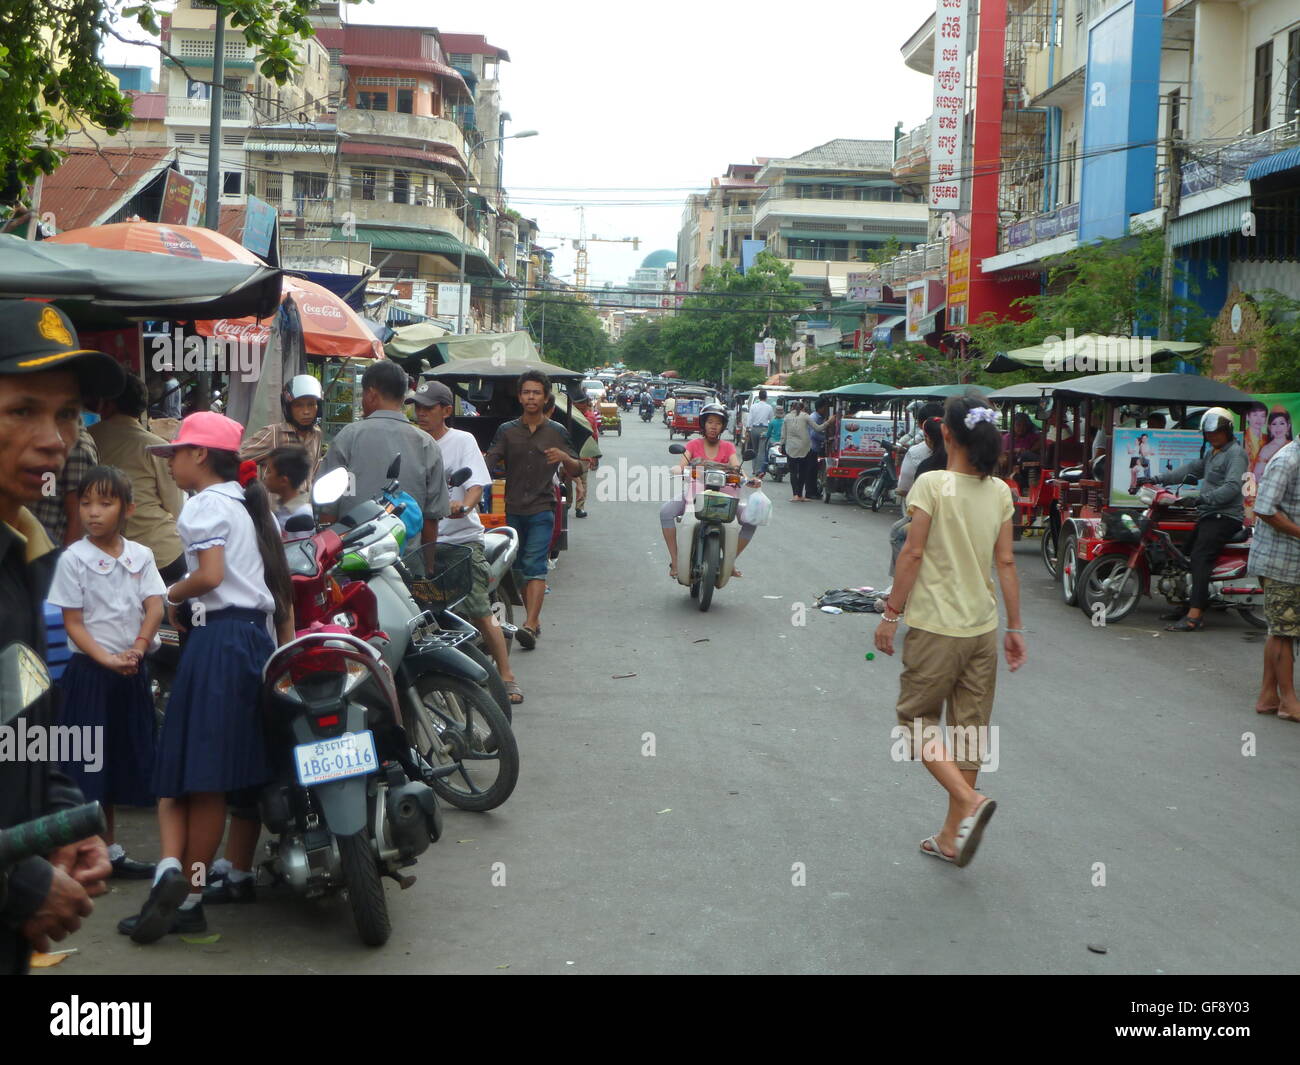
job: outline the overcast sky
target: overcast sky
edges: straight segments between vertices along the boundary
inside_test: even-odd
[[[930,79],[904,66],[898,49],[934,10],[933,0],[867,0],[799,5],[758,0],[737,4],[706,0],[665,0],[636,6],[601,0],[431,4],[417,0],[379,0],[346,7],[350,23],[433,26],[444,32],[481,33],[512,57],[501,65],[502,102],[513,118],[506,131],[536,129],[540,136],[506,143],[504,174],[512,205],[542,226],[542,244],[556,248],[556,274],[571,274],[575,255],[562,237],[578,234],[578,204],[585,204],[588,235],[641,238],[640,250],[619,244],[590,244],[589,281],[623,283],[649,251],[674,248],[687,193],[702,189],[730,163],[792,155],[835,138],[888,139],[899,120],[907,130],[924,121],[930,110]],[[112,61],[124,61],[123,48],[109,53]]]

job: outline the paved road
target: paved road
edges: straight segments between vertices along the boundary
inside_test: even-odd
[[[1001,804],[975,863],[961,871],[917,854],[917,843],[942,823],[942,794],[922,767],[890,758],[898,660],[865,661],[871,620],[811,612],[799,627],[792,612],[826,589],[884,581],[890,514],[874,515],[848,504],[788,503],[788,486],[773,486],[776,514],[745,556],[747,577],[721,590],[706,615],[668,578],[654,502],[594,503],[553,576],[539,649],[517,657],[527,700],[515,718],[523,762],[517,793],[494,814],[449,813],[447,836],[420,859],[414,888],[387,887],[395,931],[391,945],[375,952],[358,944],[344,903],[313,905],[273,892],[255,906],[208,910],[217,943],[132,946],[112,925],[140,904],[144,885],[117,887],[74,941],[81,951],[53,972],[653,972],[1096,973],[1291,972],[1300,948],[1294,880],[1300,853],[1294,818],[1300,727],[1251,712],[1262,643],[1237,619],[1219,619],[1204,634],[1165,634],[1149,605],[1118,626],[1094,630],[1080,611],[1063,607],[1040,562],[1036,540],[1017,545],[1031,650],[1027,666],[998,680],[999,767],[981,783]],[[668,462],[665,428],[633,418],[605,446],[609,461]],[[157,844],[151,817],[127,814],[125,840],[143,857]],[[1243,757],[1243,733],[1256,735],[1257,754]],[[505,886],[492,886],[493,863],[504,863]],[[1105,886],[1094,886],[1096,862],[1104,864]]]

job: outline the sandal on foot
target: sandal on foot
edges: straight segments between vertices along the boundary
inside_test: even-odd
[[[1284,712],[1279,708],[1276,715],[1279,720],[1282,720],[1296,722],[1300,722],[1300,715],[1293,715]]]
[[[734,578],[743,578],[743,573],[737,569],[733,565],[732,576]]]
[[[956,860],[943,852],[938,843],[937,839],[937,835],[933,835],[920,843],[920,849],[922,853],[941,860],[948,863],[952,863]]]
[[[536,646],[538,635],[538,630],[535,630],[525,625],[518,628],[516,632],[516,637],[522,650],[533,650]]]
[[[1261,707],[1257,705],[1255,708],[1255,712],[1262,715],[1267,714],[1278,714],[1280,710],[1280,705],[1277,705],[1269,707]],[[1289,719],[1291,715],[1282,715],[1284,719]]]
[[[1201,631],[1204,627],[1204,618],[1193,619],[1189,617],[1183,617],[1182,619],[1172,624],[1165,627],[1165,631],[1178,632]]]
[[[985,798],[973,814],[963,819],[960,823],[956,838],[956,853],[952,861],[959,867],[965,867],[973,858],[981,840],[983,832],[996,809],[996,801]]]
[[[511,705],[520,705],[524,700],[522,690],[516,681],[504,682]]]

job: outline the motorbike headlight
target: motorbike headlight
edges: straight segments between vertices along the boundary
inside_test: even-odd
[[[1155,489],[1149,485],[1144,485],[1137,491],[1137,497],[1142,504],[1149,507],[1154,501],[1156,493]]]
[[[708,470],[705,476],[705,485],[709,488],[720,488],[726,486],[726,475],[725,471],[717,470]]]
[[[397,561],[400,557],[400,545],[394,533],[390,532],[380,539],[357,550],[357,552],[372,570],[381,569]]]

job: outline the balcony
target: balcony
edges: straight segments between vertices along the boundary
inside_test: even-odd
[[[1201,193],[1206,193],[1243,182],[1247,168],[1254,162],[1269,155],[1300,145],[1300,118],[1257,134],[1242,138],[1226,145],[1192,144],[1188,146],[1195,161],[1184,164],[1181,174],[1181,193],[1184,198]],[[1181,212],[1186,214],[1190,206],[1183,203]]]
[[[424,206],[417,203],[405,204],[386,201],[355,198],[336,201],[339,212],[351,212],[358,224],[384,225],[431,230],[452,235],[488,254],[491,244],[486,236],[463,224],[458,210],[443,206]]]
[[[721,223],[724,228],[750,228],[754,222],[754,213],[751,209],[728,210],[722,213]]]
[[[463,160],[467,157],[464,136],[459,127],[446,118],[392,112],[341,108],[337,116],[338,131],[355,140],[368,140],[417,142],[421,146],[440,143],[450,145]]]
[[[210,117],[210,102],[206,100],[191,100],[187,98],[173,97],[168,99],[165,123],[171,125],[207,125]],[[235,94],[226,94],[222,107],[222,123],[248,124],[251,120],[252,112],[245,97]]]
[[[899,223],[904,222],[915,222],[923,228],[928,220],[928,207],[923,203],[893,202],[872,200],[807,198],[793,197],[777,188],[764,194],[755,213],[754,224],[760,228],[773,216],[779,216],[796,224],[813,220]]]
[[[999,251],[1016,250],[1078,231],[1080,210],[1079,204],[1075,203],[1019,220],[1002,228],[999,237]]]
[[[895,179],[900,181],[921,179],[927,181],[929,174],[929,152],[933,117],[899,138],[895,150],[895,159],[892,169],[892,173]]]
[[[880,266],[880,277],[883,284],[892,285],[936,274],[946,275],[949,255],[949,245],[947,241],[938,241],[928,244],[920,245],[911,251],[905,252]]]

